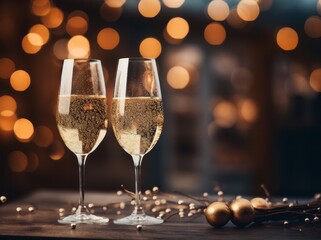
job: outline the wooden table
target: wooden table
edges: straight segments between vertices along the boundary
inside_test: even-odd
[[[252,226],[242,229],[234,227],[231,223],[220,229],[215,229],[208,225],[202,213],[196,217],[188,217],[180,218],[175,216],[164,223],[160,225],[148,226],[143,226],[142,230],[138,231],[136,226],[122,226],[113,224],[112,220],[118,218],[129,212],[129,209],[124,211],[118,216],[117,211],[107,210],[96,211],[97,214],[109,217],[111,220],[107,225],[91,225],[81,224],[77,225],[76,229],[71,229],[70,225],[63,225],[56,223],[59,216],[59,208],[71,209],[71,204],[77,203],[78,193],[62,192],[40,191],[20,200],[13,202],[8,202],[0,205],[0,239],[69,239],[73,238],[80,239],[227,239],[303,239],[307,240],[314,239],[321,239],[321,224],[303,224],[289,227],[285,227],[280,223],[272,223],[256,226]],[[93,193],[88,193],[86,203],[92,202],[96,205],[123,201],[130,199],[126,196],[119,197],[115,194]],[[28,207],[32,204],[36,207],[33,213],[28,213]],[[18,214],[16,210],[18,206],[22,207],[22,213]]]

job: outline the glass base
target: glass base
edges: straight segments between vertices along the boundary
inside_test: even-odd
[[[112,221],[115,223],[113,224],[126,225],[153,225],[160,224],[164,222],[163,219],[156,218],[149,216],[145,214],[134,214],[134,213],[129,216],[119,219]]]
[[[83,213],[81,214],[75,214],[67,216],[61,219],[58,219],[58,222],[62,224],[78,224],[82,223],[87,224],[107,224],[109,221],[109,219],[105,217],[102,217],[91,214],[87,214]]]

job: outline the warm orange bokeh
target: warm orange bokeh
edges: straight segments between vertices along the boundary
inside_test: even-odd
[[[115,48],[116,48],[119,43],[120,39],[118,32],[115,29],[111,28],[104,28],[98,33],[97,40],[98,45],[103,49],[107,50],[111,50]]]
[[[162,47],[160,41],[159,41],[155,38],[150,38],[152,37],[148,38],[147,38],[142,41],[139,47],[139,50],[142,57],[149,58],[156,58],[160,55],[162,51]]]
[[[207,12],[210,18],[216,21],[223,21],[228,17],[229,13],[229,6],[225,1],[221,0],[214,0],[210,2],[207,8]]]
[[[183,89],[187,86],[190,81],[190,76],[188,70],[181,66],[174,66],[168,71],[167,76],[167,81],[170,86],[174,89]]]
[[[13,89],[14,89],[17,91],[25,91],[30,85],[31,81],[30,76],[26,71],[22,70],[17,70],[11,75],[10,79],[10,83]]]
[[[161,9],[161,5],[159,0],[140,0],[139,4],[138,5],[138,9],[141,15],[147,18],[151,18],[155,17],[159,13]]]
[[[222,24],[216,23],[209,23],[211,24],[207,25],[204,31],[204,37],[207,42],[213,45],[219,45],[223,43],[226,37],[226,33],[225,29]]]
[[[298,43],[299,40],[298,35],[295,30],[289,27],[282,27],[277,33],[276,39],[278,46],[282,49],[286,51],[289,51],[294,49],[297,47]]]

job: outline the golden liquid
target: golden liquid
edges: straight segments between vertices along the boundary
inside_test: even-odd
[[[143,155],[150,151],[154,147],[158,140],[162,131],[164,119],[163,114],[163,108],[161,99],[159,98],[135,97],[137,98],[113,98],[112,105],[112,123],[114,132],[117,140],[124,150],[131,155]]]
[[[58,110],[56,118],[59,132],[64,142],[68,148],[76,154],[87,154],[96,149],[104,137],[107,131],[107,127],[108,123],[107,118],[107,113],[106,96],[94,96],[72,95],[66,95],[64,96],[59,96]]]

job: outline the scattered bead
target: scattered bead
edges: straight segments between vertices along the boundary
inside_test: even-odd
[[[164,211],[167,213],[171,212],[171,210],[172,209],[168,208]]]
[[[204,192],[203,195],[203,197],[208,197],[208,193],[206,192]]]
[[[157,198],[157,196],[153,196],[152,199],[155,201]]]
[[[78,208],[74,207],[71,209],[72,213],[76,212],[77,209]],[[64,213],[64,210],[63,211]]]
[[[20,213],[22,212],[22,208],[21,207],[17,207],[16,210],[19,214]]]
[[[194,214],[191,212],[190,212],[188,213],[188,217],[190,217]]]
[[[64,215],[64,213],[62,212],[58,214],[60,215],[58,216],[63,217]]]
[[[142,225],[137,225],[136,227],[138,231],[141,231],[142,229]]]
[[[159,200],[161,201],[161,204],[166,204],[168,202],[166,201],[168,200],[164,199]]]
[[[145,195],[148,195],[146,196],[151,195],[151,190],[146,190],[145,193]]]
[[[319,217],[315,216],[313,219],[313,222],[318,222],[319,221]]]
[[[135,205],[136,205],[135,199],[134,201],[133,199],[130,203],[132,206]]]
[[[58,212],[59,210],[59,213],[61,213],[65,212],[65,209],[63,208],[59,208]]]
[[[71,225],[70,225],[72,230],[76,229],[76,224],[75,223],[71,223]]]
[[[119,209],[124,209],[125,207],[125,202],[121,202],[119,207],[121,208]]]
[[[217,194],[220,198],[221,197],[223,196],[223,191],[218,191]]]
[[[310,219],[309,218],[305,218],[304,222],[305,220],[305,223],[310,223]]]
[[[107,211],[107,206],[104,206],[102,207],[103,211]]]
[[[182,200],[178,200],[178,204],[181,205],[185,202]]]
[[[88,206],[89,208],[93,208],[94,206],[94,204],[93,203],[89,203]]]
[[[284,221],[284,223],[282,223],[286,226],[290,224],[289,223],[288,221]]]
[[[156,208],[151,208],[153,209],[150,211],[155,212],[158,210]]]
[[[320,193],[316,193],[318,194],[315,194],[314,198],[317,200],[320,200],[321,198],[321,194]]]
[[[282,200],[283,203],[287,203],[288,202],[288,198],[284,197]]]
[[[184,212],[184,208],[179,208],[179,212]]]
[[[293,207],[294,205],[295,204],[291,203],[290,202],[289,207]]]
[[[183,218],[184,216],[184,212],[179,212],[179,217]]]
[[[34,207],[30,206],[28,209],[28,210],[30,213],[34,212]]]
[[[152,190],[155,194],[156,193],[160,190],[159,189],[156,185],[155,188],[154,186]]]
[[[317,209],[319,212],[321,209],[319,206]]]
[[[147,201],[148,199],[148,197],[144,196],[143,199],[143,201]]]
[[[158,206],[162,203],[161,202],[160,200],[155,200],[155,205]]]
[[[190,203],[189,205],[189,209],[192,209],[190,210],[195,209],[195,204],[194,203]]]
[[[123,193],[124,192],[120,190],[119,191],[118,190],[116,194],[118,195],[116,196],[121,196]]]
[[[121,211],[117,211],[117,215],[120,215],[121,213]]]
[[[4,203],[8,200],[7,199],[5,196],[1,196],[0,199],[1,202]]]

